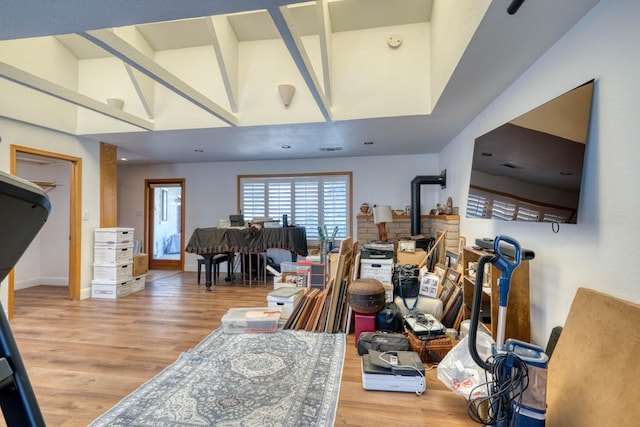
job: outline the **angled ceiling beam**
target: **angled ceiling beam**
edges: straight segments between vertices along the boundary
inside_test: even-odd
[[[232,27],[226,16],[211,16],[206,19],[207,29],[209,33],[219,66],[224,85],[232,112],[237,113],[238,109],[238,59],[239,55],[238,50],[238,42]]]
[[[313,67],[300,38],[289,28],[294,28],[292,19],[286,5],[279,8],[274,8],[267,9],[271,16],[290,54],[326,121],[331,121],[331,109],[329,103],[325,97],[316,74],[313,70]]]
[[[82,107],[105,115],[132,125],[147,130],[153,130],[155,124],[131,114],[115,108],[87,96],[71,90],[52,82],[19,69],[3,62],[0,62],[0,77],[21,85]]]
[[[110,53],[185,99],[220,119],[230,125],[237,126],[238,120],[236,116],[229,112],[161,66],[147,56],[118,36],[112,30],[93,30],[78,34],[104,49]]]
[[[133,69],[129,64],[123,63],[124,66],[138,96],[149,119],[154,119],[154,114],[150,103],[145,95],[141,82],[139,78],[140,76],[136,74],[137,70]]]
[[[332,39],[331,37],[332,31],[328,6],[329,1],[323,0],[318,0],[317,5],[317,14],[319,22],[319,32],[320,48],[323,70],[324,94],[329,105],[332,105],[331,65]]]

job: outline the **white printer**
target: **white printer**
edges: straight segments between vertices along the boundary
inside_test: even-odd
[[[424,366],[418,354],[412,351],[399,351],[381,352],[369,350],[369,353],[363,355],[361,361],[363,388],[367,390],[413,392],[418,394],[422,394],[426,388],[426,381],[424,375],[425,371]]]

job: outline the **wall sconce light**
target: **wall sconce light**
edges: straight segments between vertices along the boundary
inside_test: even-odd
[[[115,98],[107,98],[107,100],[106,100],[108,105],[119,110],[123,110],[124,100]]]
[[[388,239],[386,227],[386,222],[393,222],[393,213],[390,205],[375,205],[373,208],[374,223],[377,225],[378,229],[379,240],[385,243]]]
[[[282,101],[285,107],[288,107],[290,104],[292,99],[295,92],[295,88],[293,85],[287,84],[280,84],[282,85],[278,85],[278,90]]]

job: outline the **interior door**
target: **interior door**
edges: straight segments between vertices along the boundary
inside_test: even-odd
[[[182,270],[184,265],[184,203],[185,179],[150,179],[145,181],[146,195],[146,215],[147,231],[146,248],[149,258],[149,269],[161,269]]]

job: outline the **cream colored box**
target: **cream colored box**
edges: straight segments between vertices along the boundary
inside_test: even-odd
[[[94,263],[93,268],[93,278],[97,281],[115,283],[129,281],[132,277],[132,262],[126,262],[128,263],[104,264]]]
[[[133,254],[133,243],[123,246],[94,246],[94,262],[102,264],[105,263],[113,264],[131,261]]]
[[[131,293],[137,292],[145,289],[145,284],[146,278],[145,280],[146,275],[139,275],[141,276],[133,277],[129,282],[131,290]]]
[[[134,228],[111,227],[113,228],[98,228],[94,230],[94,245],[98,246],[113,245],[123,246],[126,245],[133,245],[134,241]]]
[[[361,259],[360,266],[360,278],[370,278],[379,280],[383,284],[392,284],[393,260],[391,259]]]
[[[121,298],[129,295],[131,291],[129,282],[111,283],[107,283],[99,281],[94,280],[92,283],[92,298],[101,299],[112,299]]]
[[[421,249],[416,249],[416,251],[412,253],[410,252],[397,252],[397,264],[402,265],[417,265],[419,266],[426,261],[427,254],[428,253]]]

